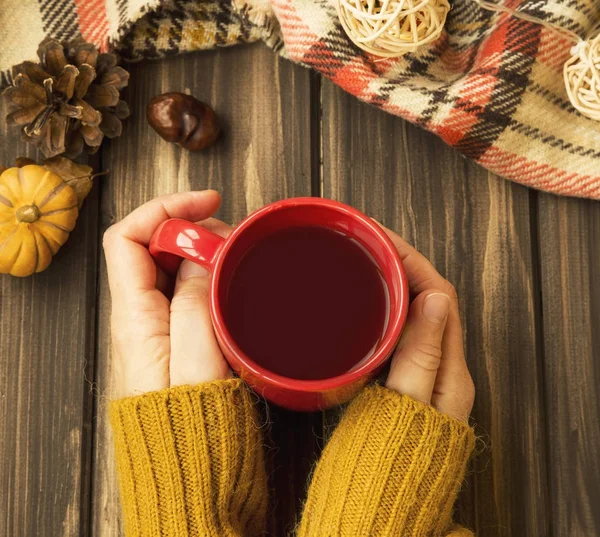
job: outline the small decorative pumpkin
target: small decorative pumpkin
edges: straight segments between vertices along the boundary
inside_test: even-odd
[[[77,195],[74,189],[58,175],[42,166],[30,164],[23,167],[12,167],[5,170],[0,176],[0,273],[9,273],[15,276],[23,277],[45,270],[49,265],[53,256],[66,241],[70,233],[74,228],[79,212]]]

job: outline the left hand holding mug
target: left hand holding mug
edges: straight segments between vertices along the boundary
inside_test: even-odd
[[[147,248],[150,239],[159,225],[168,218],[179,218],[191,221],[199,221],[211,231],[224,237],[232,230],[229,226],[210,217],[220,205],[220,196],[215,190],[172,194],[159,197],[143,205],[106,231],[103,241],[112,301],[111,330],[117,382],[117,396],[122,397],[158,390],[178,385],[199,383],[228,378],[232,374],[215,338],[208,305],[209,274],[203,267],[189,261],[183,261],[178,272],[171,301],[166,295],[173,284],[157,267]]]

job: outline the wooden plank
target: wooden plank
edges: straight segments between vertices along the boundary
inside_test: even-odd
[[[74,232],[45,272],[22,279],[0,274],[0,416],[2,431],[0,439],[0,536],[27,537],[40,534],[69,537],[82,534],[88,522],[89,456],[91,445],[91,393],[89,381],[93,375],[98,207],[98,190],[95,186],[84,204]],[[21,142],[19,130],[9,129],[3,121],[0,130],[0,163],[12,166],[17,155],[38,158],[37,153]],[[0,117],[6,114],[4,104],[0,102]]]
[[[600,534],[600,460],[597,447],[600,442],[600,329],[600,204],[596,201],[561,198],[546,194],[539,194],[539,238],[541,285],[543,305],[543,333],[548,435],[549,441],[549,488],[554,519],[553,535],[560,536],[581,537]]]
[[[113,170],[102,194],[103,229],[123,217],[136,207],[158,195],[169,192],[210,188],[218,189],[224,198],[219,216],[227,222],[238,222],[249,212],[276,199],[310,194],[309,103],[309,72],[279,59],[263,45],[256,45],[171,58],[160,62],[132,65],[129,95],[133,116],[127,123],[122,138],[114,142],[103,155],[104,166]],[[300,496],[304,489],[304,481],[315,456],[309,442],[304,445],[296,441],[296,437],[321,428],[321,415],[308,415],[291,422],[289,413],[272,407],[268,416],[272,424],[272,444],[268,458],[272,482],[278,489],[272,494],[271,533],[279,536],[294,523],[296,505],[286,503],[289,498]],[[106,402],[111,396],[111,365],[109,347],[109,318],[110,302],[104,264],[101,268],[99,307],[98,367],[96,377],[102,397],[97,414],[94,478],[92,536],[118,536],[118,499],[110,435],[106,420]],[[212,104],[224,122],[224,135],[217,145],[203,153],[192,154],[160,139],[145,122],[145,107],[150,97],[166,91],[189,91],[200,99]]]
[[[478,389],[473,417],[487,447],[473,463],[474,471],[461,492],[457,520],[476,530],[478,537],[525,535],[548,535],[552,514],[548,511],[542,373],[536,331],[536,302],[530,231],[529,191],[498,178],[464,159],[432,135],[398,119],[360,103],[328,82],[323,85],[323,171],[324,195],[349,203],[383,222],[423,252],[456,287],[460,298],[469,366]],[[337,421],[335,413],[328,413],[327,423]]]

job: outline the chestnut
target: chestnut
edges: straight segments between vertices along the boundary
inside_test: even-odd
[[[211,107],[192,96],[178,92],[169,92],[153,97],[148,104],[146,111],[148,123],[166,141],[176,143],[191,151],[197,151],[212,145],[218,137],[220,130],[220,126],[217,116]]]

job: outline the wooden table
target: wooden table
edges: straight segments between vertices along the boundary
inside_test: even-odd
[[[122,534],[110,434],[105,413],[111,390],[109,327],[110,301],[101,244],[103,230],[141,204],[162,193],[209,188],[220,190],[224,200],[219,217],[234,223],[263,204],[286,197],[313,195],[343,200],[385,223],[421,250],[457,288],[460,297],[469,365],[478,391],[473,417],[482,440],[458,503],[457,518],[482,537],[591,537],[600,534],[600,394],[600,203],[541,194],[501,179],[465,159],[427,132],[357,101],[317,75],[278,58],[264,46],[256,45],[132,65],[128,97],[132,112],[121,138],[104,145],[93,165],[111,173],[98,181],[83,208],[76,230],[47,271],[26,279],[0,276],[0,537],[115,537]],[[281,537],[292,533],[310,471],[340,412],[299,414],[271,408],[268,461],[273,491],[269,534]],[[209,151],[195,155],[161,140],[146,124],[145,107],[149,98],[164,91],[188,91],[213,105],[225,123],[225,137]],[[2,125],[1,163],[10,163],[19,155],[36,156]]]

